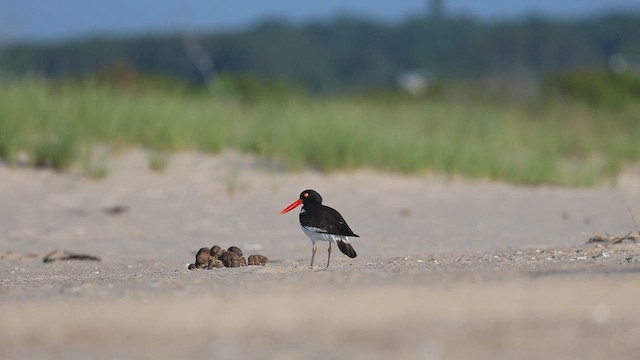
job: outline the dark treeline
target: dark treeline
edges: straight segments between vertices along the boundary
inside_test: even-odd
[[[0,72],[15,75],[34,74],[52,78],[86,75],[124,63],[140,72],[171,75],[197,83],[225,73],[281,78],[304,86],[314,91],[343,91],[375,87],[384,87],[394,84],[399,75],[407,71],[419,71],[435,79],[499,77],[514,78],[525,76],[538,79],[549,74],[578,69],[601,69],[607,67],[612,56],[622,57],[634,67],[640,62],[640,14],[613,14],[596,18],[571,21],[552,21],[539,18],[513,22],[485,23],[466,18],[431,21],[427,19],[412,19],[393,26],[352,18],[343,18],[328,22],[295,25],[275,21],[267,22],[245,31],[192,35],[143,36],[132,38],[96,38],[57,44],[14,44],[0,49]]]

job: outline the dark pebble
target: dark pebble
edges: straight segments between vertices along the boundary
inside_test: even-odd
[[[213,257],[217,259],[221,254],[223,250],[222,249],[219,245],[214,245],[210,250],[210,255]]]
[[[236,246],[230,246],[227,251],[236,253],[240,258],[241,256],[242,258],[243,254],[240,248]]]
[[[246,264],[246,259],[243,257],[238,256],[235,252],[230,251],[226,251],[220,256],[219,260],[223,263],[225,267],[236,267],[245,266]]]
[[[268,263],[268,258],[265,256],[258,254],[254,254],[256,255],[250,255],[248,258],[248,265],[266,265],[267,261]]]
[[[211,257],[209,251],[210,253],[210,251],[208,247],[204,247],[200,249],[196,255],[195,264],[198,265],[208,265]]]

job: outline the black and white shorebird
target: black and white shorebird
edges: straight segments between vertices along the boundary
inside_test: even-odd
[[[327,264],[327,268],[329,267],[332,248],[332,243],[336,243],[343,254],[355,259],[357,255],[349,241],[348,237],[360,237],[353,232],[340,214],[334,209],[328,206],[322,205],[322,198],[319,193],[313,190],[304,190],[298,199],[279,213],[284,214],[303,204],[299,216],[301,228],[304,232],[311,240],[313,247],[310,267],[313,267],[314,259],[317,248],[316,241],[329,241]]]

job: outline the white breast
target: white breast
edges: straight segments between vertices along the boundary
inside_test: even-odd
[[[340,241],[344,242],[349,243],[347,236],[340,235],[328,234],[326,231],[319,228],[308,226],[304,226],[300,225],[303,231],[311,240],[313,244],[317,241]]]

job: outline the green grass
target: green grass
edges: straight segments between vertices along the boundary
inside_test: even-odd
[[[589,186],[615,177],[626,163],[640,160],[640,106],[620,110],[600,109],[573,103],[546,104],[535,109],[470,100],[414,99],[403,97],[357,97],[313,98],[305,96],[243,102],[228,96],[152,91],[128,91],[102,87],[87,83],[55,86],[38,80],[24,80],[15,82],[0,82],[0,157],[14,163],[18,153],[27,153],[33,165],[65,169],[77,163],[82,164],[89,175],[103,176],[105,159],[92,163],[92,147],[97,144],[108,144],[109,148],[142,146],[151,150],[150,167],[161,171],[167,164],[166,153],[179,150],[197,150],[215,153],[229,148],[283,160],[292,170],[310,166],[327,171],[364,167],[404,173],[434,172],[478,178],[498,179],[527,184],[548,183],[571,186]]]

